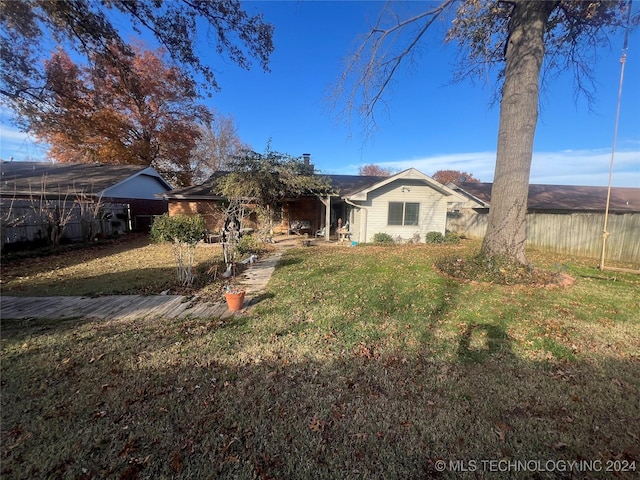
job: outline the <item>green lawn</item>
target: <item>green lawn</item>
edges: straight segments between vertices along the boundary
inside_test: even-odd
[[[637,276],[597,271],[594,261],[529,252],[536,265],[568,272],[576,281],[571,287],[552,288],[463,283],[439,275],[432,266],[436,258],[478,248],[469,241],[461,246],[315,247],[289,250],[272,278],[267,296],[249,314],[228,320],[204,319],[102,322],[2,322],[1,478],[244,478],[248,479],[453,478],[505,478],[508,473],[487,471],[499,461],[539,461],[548,471],[509,473],[515,478],[611,478],[606,469],[640,468],[640,280]],[[549,472],[550,466],[569,467],[552,461],[583,461],[600,472]],[[461,474],[451,468],[475,465],[476,472]],[[452,461],[441,474],[439,460]],[[626,472],[621,478],[637,478],[638,473]]]

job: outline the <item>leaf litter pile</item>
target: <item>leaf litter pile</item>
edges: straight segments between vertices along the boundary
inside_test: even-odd
[[[584,460],[640,467],[638,428],[640,424],[640,283],[635,276],[606,274],[593,269],[588,261],[531,252],[537,264],[548,268],[561,262],[577,281],[569,287],[546,289],[523,285],[458,282],[435,271],[432,264],[443,255],[460,254],[465,247],[423,246],[377,247],[291,249],[275,272],[264,300],[249,314],[226,320],[204,319],[87,322],[7,321],[2,323],[1,477],[6,478],[259,478],[460,478],[460,472],[437,472],[438,460]],[[558,472],[532,472],[522,478],[557,478]],[[637,472],[617,472],[618,478],[637,478]]]

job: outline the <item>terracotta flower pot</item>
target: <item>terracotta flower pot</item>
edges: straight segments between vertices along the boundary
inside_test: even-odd
[[[241,291],[237,292],[225,292],[225,296],[227,303],[229,311],[238,311],[242,309],[244,303],[245,291]]]

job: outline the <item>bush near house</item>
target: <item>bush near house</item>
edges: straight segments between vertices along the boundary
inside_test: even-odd
[[[459,244],[461,239],[461,237],[458,233],[451,231],[447,230],[444,237],[443,242],[447,244]]]
[[[195,278],[195,273],[194,269],[195,261],[195,251],[197,243],[203,239],[206,232],[206,225],[202,216],[198,215],[181,215],[169,216],[169,214],[165,214],[155,220],[151,230],[151,237],[154,242],[169,242],[172,244],[173,252],[177,267],[177,272],[178,280],[184,287],[192,284]]]
[[[373,235],[373,243],[393,244],[394,240],[392,236],[386,233],[380,232]]]
[[[441,243],[444,241],[444,237],[442,233],[437,231],[431,231],[426,234],[425,239],[425,243],[428,243],[432,244],[437,243]]]
[[[451,244],[459,244],[461,237],[455,232],[447,230],[444,236],[441,232],[434,231],[428,232],[425,238],[425,243],[436,244],[440,243]]]
[[[262,253],[266,250],[264,242],[260,240],[253,235],[245,235],[241,237],[236,246],[236,251],[238,255],[243,256],[251,254],[255,254],[257,255]]]

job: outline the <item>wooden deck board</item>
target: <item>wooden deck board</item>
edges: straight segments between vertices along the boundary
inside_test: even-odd
[[[128,306],[130,302],[134,302],[138,295],[134,295],[125,297],[126,296],[101,297],[93,299],[92,306],[92,310],[89,314],[93,317],[100,318],[111,318],[116,315],[120,311]]]
[[[227,318],[234,313],[229,312],[225,303],[219,302],[203,301],[194,303],[181,296],[159,296],[120,295],[91,298],[87,297],[0,297],[0,318],[5,319],[45,318],[54,319],[77,318],[75,317],[107,320],[127,320],[151,318]]]
[[[194,318],[206,318],[216,316],[218,310],[217,307],[218,304],[215,304],[207,302],[203,302],[190,309],[188,315]]]
[[[154,297],[139,297],[133,301],[129,302],[127,306],[114,317],[120,320],[132,320],[145,318],[150,308],[155,304]]]
[[[226,319],[238,314],[228,310],[225,303],[209,302],[202,301],[194,304],[186,297],[174,295],[143,296],[139,295],[114,295],[99,297],[24,297],[0,296],[0,319],[57,319],[78,318],[110,320],[157,318],[183,318],[190,317]],[[252,265],[241,281],[248,291],[245,306],[250,308],[255,302],[254,297],[264,289],[283,252],[277,252],[271,256]]]
[[[163,296],[164,301],[160,303],[153,308],[149,310],[147,318],[173,318],[174,316],[173,312],[181,307],[184,301],[184,297],[180,296]]]

